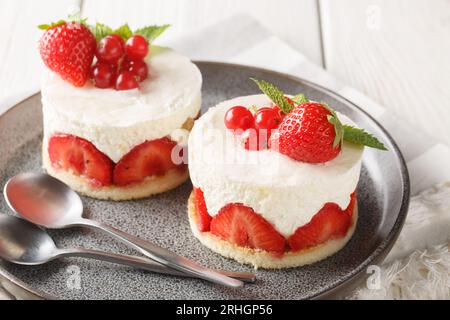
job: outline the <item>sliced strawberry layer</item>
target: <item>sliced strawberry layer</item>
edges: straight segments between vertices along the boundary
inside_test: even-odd
[[[282,235],[278,233],[272,225],[260,215],[255,212],[252,208],[239,204],[229,204],[222,208],[216,216],[212,217],[208,214],[202,190],[198,188],[194,188],[195,204],[198,217],[197,226],[201,232],[209,231],[213,234],[222,239],[242,247],[246,247],[263,250],[275,253],[283,253],[288,249],[294,252],[321,244],[329,240],[345,237],[353,222],[353,214],[356,203],[356,191],[350,197],[350,202],[347,208],[343,211],[336,203],[327,203],[312,219],[309,223],[297,229],[295,233],[286,240]]]
[[[196,188],[194,186],[195,209],[196,207],[197,217],[197,226],[200,232],[206,232],[210,230],[210,225],[212,218],[209,214],[207,210],[206,204],[204,198],[203,192],[200,188]]]
[[[282,253],[285,251],[286,241],[284,237],[276,231],[272,225],[260,215],[256,213],[250,208],[240,204],[229,204],[220,210],[217,216],[212,219],[210,226],[211,233],[222,239],[242,247],[247,247],[255,249],[259,249],[275,253]]]
[[[51,163],[54,168],[70,171],[75,174],[84,176],[88,178],[94,187],[100,187],[114,184],[118,186],[124,186],[143,181],[147,176],[161,175],[165,174],[168,170],[176,168],[182,170],[186,170],[186,164],[175,164],[172,158],[172,152],[177,145],[174,141],[166,138],[151,141],[147,141],[142,144],[135,147],[116,164],[108,157],[100,151],[90,142],[86,140],[72,135],[64,134],[56,134],[50,138],[48,150]],[[179,159],[183,159],[183,150],[180,150]]]
[[[48,146],[48,151],[51,164],[55,168],[71,171],[75,174],[84,176],[88,178],[93,186],[98,187],[111,185],[112,181],[112,176],[114,164],[108,157],[96,148],[93,144],[86,140],[72,135],[62,134],[56,134],[50,138]]]
[[[351,200],[349,205],[344,211],[336,203],[327,203],[312,219],[309,223],[297,229],[295,233],[288,238],[288,243],[292,251],[294,252],[321,244],[329,240],[344,237],[347,233],[352,224],[352,218],[356,200],[356,193],[351,194]]]
[[[151,141],[147,141],[135,147],[118,162],[114,170],[114,175],[113,179],[115,184],[119,186],[124,186],[143,181],[146,177],[165,174],[168,170],[176,168],[185,169],[185,165],[175,164],[172,158],[172,151],[177,145],[175,142],[167,138],[162,138]]]

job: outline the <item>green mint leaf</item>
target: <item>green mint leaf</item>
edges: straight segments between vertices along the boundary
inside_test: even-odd
[[[358,128],[348,125],[344,125],[344,140],[350,142],[382,150],[388,150],[384,145],[384,144],[371,134],[367,132],[363,129]]]
[[[281,111],[286,114],[287,114],[293,110],[294,106],[290,104],[288,100],[286,98],[284,93],[278,88],[274,85],[270,83],[263,80],[259,80],[254,78],[249,78],[257,84],[261,91],[269,97],[273,103],[280,107]]]
[[[148,26],[138,29],[133,33],[136,34],[144,36],[151,44],[157,37],[158,37],[166,30],[171,26],[167,24],[166,25],[156,26],[158,25]]]
[[[112,32],[113,33],[118,35],[124,39],[127,40],[133,35],[133,33],[128,24],[125,24],[120,27]]]
[[[311,101],[307,98],[305,94],[301,93],[294,96],[292,100],[297,104],[299,105],[301,104],[310,102]]]
[[[93,26],[88,26],[91,31],[98,42],[99,41],[109,35],[113,34],[113,29],[101,23],[97,23]]]

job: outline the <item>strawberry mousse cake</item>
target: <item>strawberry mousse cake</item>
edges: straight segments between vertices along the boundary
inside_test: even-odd
[[[40,41],[40,54],[48,70],[43,79],[41,92],[43,109],[44,129],[42,155],[44,167],[48,173],[82,194],[99,199],[122,200],[138,199],[173,189],[188,179],[187,166],[183,160],[188,136],[194,121],[200,113],[202,77],[197,67],[186,57],[170,49],[150,45],[168,26],[151,26],[132,31],[127,24],[115,30],[102,24],[88,25],[85,20],[74,21],[61,21],[55,24],[41,26],[45,31]]]
[[[356,196],[362,161],[364,145],[385,150],[384,145],[371,135],[358,127],[347,117],[335,111],[325,104],[309,101],[305,95],[287,96],[278,88],[267,82],[253,79],[265,94],[240,97],[223,102],[212,108],[196,122],[189,138],[189,169],[194,188],[188,202],[188,215],[193,234],[208,248],[226,257],[261,268],[275,269],[301,266],[319,261],[339,251],[353,235],[358,217]]]

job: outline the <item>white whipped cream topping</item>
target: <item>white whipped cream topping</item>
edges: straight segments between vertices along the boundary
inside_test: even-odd
[[[196,122],[190,136],[188,145],[190,174],[193,185],[203,190],[208,211],[213,216],[217,214],[221,208],[230,203],[241,203],[252,208],[272,224],[285,237],[292,235],[298,227],[307,224],[318,211],[328,202],[336,203],[342,208],[346,208],[350,201],[350,194],[356,189],[360,175],[363,147],[344,142],[342,152],[333,160],[323,164],[310,164],[296,161],[273,150],[246,151],[224,124],[224,114],[231,107],[236,105],[264,107],[271,103],[265,95],[255,95],[238,98],[223,102],[212,108]],[[355,125],[352,121],[340,113],[339,119],[345,124]]]
[[[169,49],[161,48],[156,48],[147,60],[150,75],[148,79],[143,82],[139,90],[121,91],[110,89],[98,89],[89,82],[82,88],[77,88],[62,80],[57,74],[49,72],[45,77],[42,86],[42,99],[44,118],[44,143],[54,133],[63,133],[72,134],[88,140],[116,163],[135,146],[140,144],[147,140],[152,140],[168,136],[173,138],[177,141],[183,141],[187,139],[187,133],[183,136],[179,129],[188,118],[194,118],[199,113],[201,105],[201,94],[202,76],[197,67],[187,58]]]

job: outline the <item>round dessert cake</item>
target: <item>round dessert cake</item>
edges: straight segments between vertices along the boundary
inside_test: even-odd
[[[140,89],[121,91],[97,88],[89,80],[83,87],[76,87],[65,81],[57,73],[47,72],[42,85],[42,99],[44,123],[43,152],[43,165],[49,174],[61,180],[77,191],[85,195],[100,199],[123,200],[136,199],[167,191],[183,183],[188,177],[187,166],[183,160],[183,151],[194,120],[199,114],[201,106],[201,92],[202,78],[199,70],[188,58],[169,49],[161,48],[152,48],[151,55],[145,59],[149,71],[148,78],[140,84]]]
[[[362,163],[363,147],[357,144],[343,141],[338,155],[330,161],[319,163],[302,162],[269,148],[257,151],[249,150],[242,145],[241,137],[226,128],[224,121],[227,111],[234,106],[246,106],[255,112],[259,109],[273,105],[266,95],[252,95],[229,100],[209,109],[195,124],[189,138],[189,170],[194,189],[188,204],[188,213],[191,229],[200,242],[215,252],[243,263],[263,268],[283,268],[300,266],[316,262],[333,254],[345,246],[354,232],[358,215],[356,200],[356,191]],[[337,114],[342,124],[354,126],[353,121],[341,114]]]

